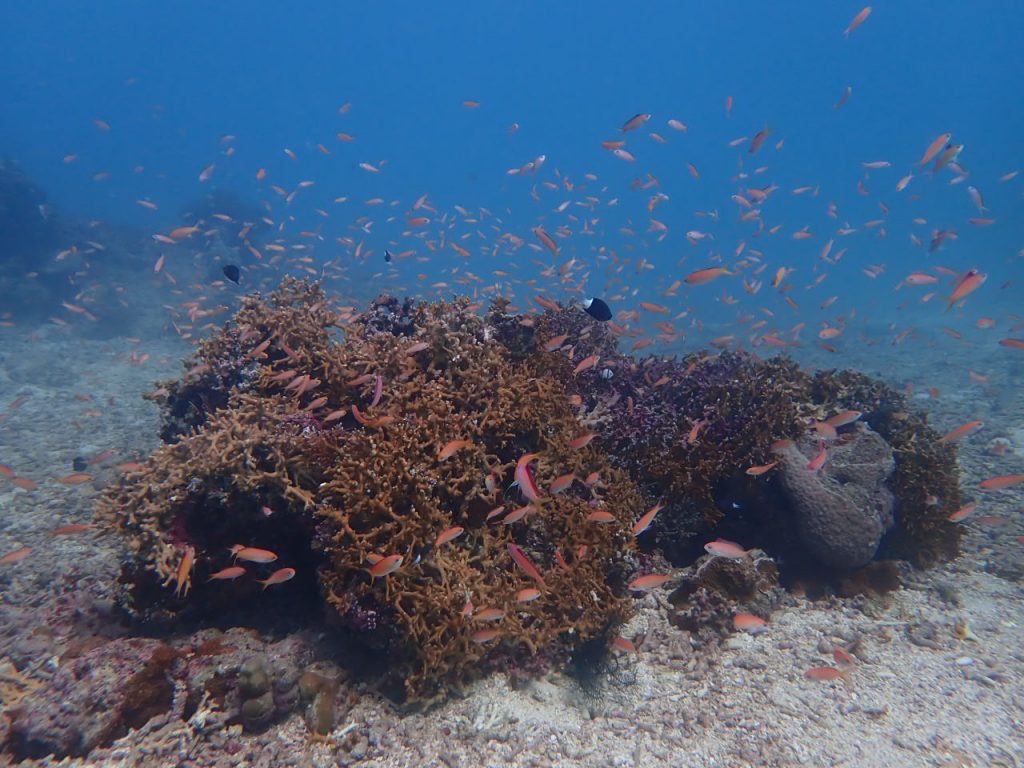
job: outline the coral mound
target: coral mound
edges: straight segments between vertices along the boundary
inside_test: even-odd
[[[924,565],[955,556],[961,531],[946,518],[959,504],[955,454],[895,390],[848,370],[810,374],[785,357],[762,360],[740,353],[635,360],[618,352],[612,326],[545,300],[541,316],[515,316],[500,298],[482,318],[466,298],[427,304],[381,296],[361,316],[334,309],[319,284],[287,279],[270,297],[248,296],[232,320],[199,347],[180,380],[163,383],[150,397],[162,407],[164,445],[138,470],[104,491],[97,518],[126,538],[123,604],[140,618],[180,616],[230,624],[254,613],[266,618],[322,614],[381,658],[381,687],[401,701],[427,702],[490,670],[542,672],[581,649],[605,645],[632,609],[626,586],[636,568],[634,523],[657,502],[661,511],[639,541],[681,566],[693,562],[708,534],[733,539],[786,562],[814,560],[839,575],[881,553]],[[832,463],[821,475],[805,473],[820,432],[827,435]],[[833,427],[825,420],[853,409],[863,414]]]
[[[188,609],[200,615],[219,614],[247,601],[255,609],[282,594],[292,603],[315,601],[366,645],[387,655],[384,687],[405,700],[428,700],[488,670],[563,659],[585,642],[606,637],[631,611],[624,584],[631,570],[632,524],[642,510],[638,489],[596,444],[572,447],[585,430],[570,404],[568,363],[558,355],[517,355],[500,340],[511,335],[530,345],[534,331],[496,305],[485,319],[473,314],[466,300],[425,305],[380,298],[367,313],[345,324],[343,339],[331,334],[340,321],[318,285],[288,279],[268,300],[249,296],[233,320],[199,348],[182,381],[164,383],[152,397],[163,406],[165,441],[142,468],[106,490],[97,515],[126,538],[130,552],[124,563],[125,604],[140,616],[160,616]],[[240,546],[271,550],[278,558],[269,564],[231,558]],[[274,585],[270,575],[283,568],[295,568],[294,578]],[[240,565],[248,571],[235,579],[224,578],[224,569]],[[568,487],[551,493],[552,480],[569,477]]]

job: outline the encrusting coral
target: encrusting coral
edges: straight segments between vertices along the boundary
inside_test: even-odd
[[[466,298],[427,304],[381,296],[360,316],[336,313],[319,284],[287,279],[271,297],[248,296],[233,319],[199,347],[182,380],[163,383],[151,397],[162,406],[164,443],[143,466],[104,491],[97,517],[127,540],[124,602],[137,616],[154,617],[182,612],[220,619],[240,606],[287,598],[288,607],[307,603],[387,659],[381,687],[401,700],[427,702],[491,669],[540,671],[593,643],[608,643],[632,609],[626,585],[637,569],[634,524],[655,501],[665,506],[641,541],[679,563],[697,533],[738,531],[769,538],[743,543],[769,552],[781,541],[800,547],[793,518],[774,474],[746,471],[777,460],[778,440],[798,438],[834,414],[854,408],[894,453],[895,524],[880,549],[922,564],[956,555],[959,530],[944,519],[959,504],[954,452],[889,387],[851,372],[806,373],[785,357],[762,360],[738,353],[638,360],[617,352],[615,331],[575,308],[549,304],[543,315],[515,316],[500,298],[482,318]],[[764,499],[759,520],[725,499]],[[834,437],[846,442],[862,427],[845,423]]]

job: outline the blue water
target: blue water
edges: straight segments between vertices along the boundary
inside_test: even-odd
[[[1018,97],[1024,69],[1024,6],[1014,2],[959,3],[881,2],[847,39],[842,32],[864,3],[651,3],[636,7],[606,3],[422,4],[110,3],[6,3],[0,33],[0,152],[20,164],[64,215],[97,219],[150,236],[179,226],[181,210],[216,186],[267,208],[284,247],[305,243],[316,267],[334,259],[353,281],[340,287],[357,298],[385,288],[426,294],[437,279],[463,291],[496,284],[523,306],[537,291],[565,299],[569,289],[620,298],[614,309],[629,311],[640,299],[666,304],[674,317],[680,311],[724,326],[742,311],[789,312],[771,327],[868,317],[875,328],[904,327],[941,313],[954,278],[942,275],[938,286],[892,291],[911,270],[982,268],[991,277],[958,315],[964,327],[997,310],[1004,330],[1020,297],[1023,175],[1002,183],[999,178],[1024,166],[1024,101]],[[702,266],[735,266],[738,244],[763,254],[762,292],[749,297],[736,276],[664,297],[665,286]],[[945,131],[965,147],[957,160],[969,176],[958,184],[949,167],[935,175],[915,165],[930,142]],[[762,207],[765,227],[780,231],[758,236],[731,195],[772,184],[779,187]],[[797,312],[768,283],[779,266],[789,269]],[[538,224],[558,236],[561,253],[554,259],[530,232]],[[543,276],[543,267],[577,258],[571,282]],[[959,237],[930,254],[927,246],[934,229],[954,229]],[[652,216],[669,228],[664,239],[649,230],[648,198],[664,193]],[[637,162],[622,161],[600,145],[623,138]],[[449,247],[429,251],[442,231],[472,253],[468,260]],[[847,251],[837,266],[818,257],[828,239]],[[651,113],[649,123],[624,135],[618,128],[636,113]],[[507,175],[542,154],[547,160],[537,174]],[[314,181],[287,205],[271,184],[292,192],[301,181]],[[750,137],[766,126],[771,132],[757,154],[748,152]],[[978,213],[966,190],[971,184],[983,193],[988,212]],[[420,230],[407,226],[406,218],[424,212],[433,220]],[[383,249],[421,256],[384,264]],[[454,267],[480,276],[472,285],[458,285]],[[694,229],[714,236],[691,245],[684,234]],[[657,178],[656,189],[630,188],[649,174]],[[410,210],[425,193],[436,212]],[[517,250],[500,237],[507,232],[527,242]],[[990,227],[969,224],[979,214],[996,219]],[[797,241],[791,235],[806,225],[815,236]],[[757,263],[744,262],[741,276],[752,280]],[[689,125],[686,133],[665,125],[671,117]],[[885,267],[876,279],[863,274],[869,264]],[[901,193],[894,186],[908,172],[915,176]],[[853,91],[845,106],[833,108],[848,85]],[[840,298],[824,312],[817,305],[832,294]],[[197,176],[211,163],[216,169],[205,184]],[[922,305],[919,297],[932,288],[939,298]],[[892,167],[868,171],[871,161],[889,161]],[[795,196],[792,190],[805,184],[819,191]],[[591,208],[575,205],[590,194],[598,199]],[[380,174],[362,170],[359,162],[382,166]],[[805,289],[823,271],[829,273],[820,286]]]

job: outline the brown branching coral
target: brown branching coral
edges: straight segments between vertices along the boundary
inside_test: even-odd
[[[223,331],[200,347],[183,382],[163,384],[162,403],[179,421],[143,469],[107,490],[98,516],[125,536],[131,549],[124,576],[136,612],[214,609],[230,594],[256,599],[250,576],[229,583],[209,577],[231,564],[231,548],[239,545],[271,549],[279,556],[274,566],[294,567],[299,576],[277,589],[298,589],[303,576],[337,617],[370,646],[388,653],[387,683],[401,698],[427,700],[508,659],[562,658],[586,641],[605,636],[630,613],[625,590],[633,538],[629,528],[642,510],[637,488],[594,444],[574,449],[570,444],[585,431],[570,404],[563,359],[516,355],[494,338],[496,325],[512,330],[517,322],[497,308],[485,320],[471,313],[465,300],[427,305],[378,300],[367,314],[344,327],[345,340],[331,339],[330,326],[337,322],[318,286],[289,281],[266,302],[251,297]],[[542,574],[540,586],[510,556],[508,544],[515,544]],[[529,488],[512,488],[517,463],[528,453],[538,456],[525,464]],[[554,478],[577,478],[557,494],[547,490]],[[373,565],[386,557],[397,569],[378,574]],[[455,539],[435,546],[440,533],[463,528]],[[465,441],[449,455],[441,451],[452,441]]]

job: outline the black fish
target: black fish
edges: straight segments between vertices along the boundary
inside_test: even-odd
[[[609,307],[601,298],[591,298],[583,300],[583,308],[589,315],[602,322],[610,320],[613,316]]]
[[[222,271],[226,278],[239,285],[240,279],[240,268],[234,265],[229,264],[222,267]]]
[[[392,254],[386,249],[385,248],[384,255],[384,261],[390,263],[392,260]]]

